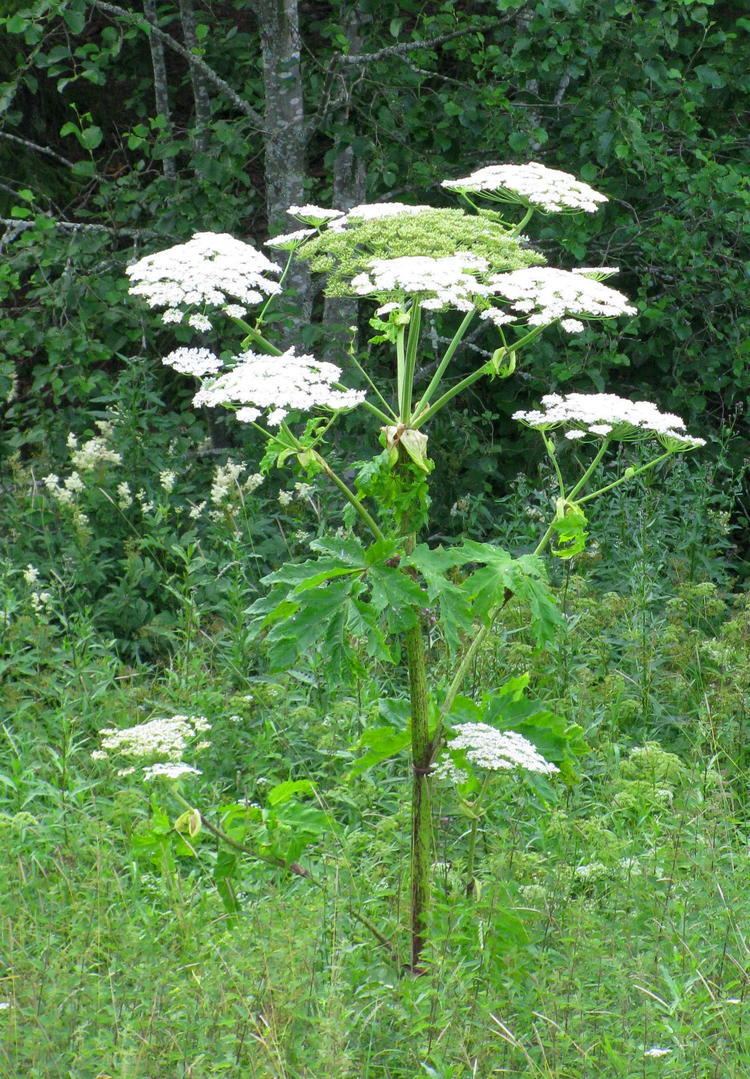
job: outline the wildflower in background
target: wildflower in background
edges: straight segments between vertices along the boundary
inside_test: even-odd
[[[152,780],[156,778],[176,779],[181,778],[186,775],[198,775],[202,774],[200,770],[183,762],[177,762],[173,763],[159,763],[144,768],[142,773],[145,780]]]
[[[41,613],[51,607],[52,601],[52,596],[50,592],[46,591],[35,592],[37,591],[31,593],[30,599],[33,608],[36,613]]]
[[[298,355],[291,348],[279,356],[271,357],[249,351],[240,355],[236,366],[211,382],[206,382],[192,400],[195,406],[248,405],[260,410],[268,410],[267,421],[270,426],[280,426],[290,411],[306,412],[318,407],[339,410],[353,408],[364,400],[365,394],[360,391],[334,389],[341,376],[341,369],[334,364],[316,360],[312,355]]]
[[[548,168],[540,163],[532,162],[523,165],[503,164],[486,166],[461,179],[443,181],[441,187],[465,193],[475,193],[484,195],[497,201],[519,203],[547,213],[570,212],[594,212],[609,199],[567,172]]]
[[[439,780],[449,782],[458,786],[462,785],[468,781],[469,777],[467,772],[457,767],[455,763],[448,757],[444,757],[434,768],[432,773],[435,778]]]
[[[118,507],[121,509],[128,509],[133,503],[133,499],[130,487],[127,481],[124,481],[117,485],[116,491],[118,498]]]
[[[296,482],[294,486],[295,496],[300,501],[310,498],[314,491],[313,485],[301,482]]]
[[[174,488],[176,480],[176,472],[169,470],[162,470],[159,475],[160,485],[166,493],[171,493]]]
[[[656,1046],[649,1049],[644,1052],[644,1057],[651,1058],[659,1058],[671,1054],[672,1050],[670,1048],[656,1047]]]
[[[157,718],[125,729],[104,728],[100,732],[102,749],[94,751],[96,760],[114,754],[136,757],[163,756],[172,761],[177,761],[191,741],[199,734],[210,730],[210,724],[205,717],[179,714],[170,717]]]
[[[203,501],[192,505],[189,512],[190,519],[196,520],[200,517],[205,509],[207,502]]]
[[[238,479],[243,470],[244,466],[229,459],[224,465],[216,466],[210,492],[210,500],[213,504],[218,506],[230,499],[233,492],[238,491]]]
[[[67,435],[66,444],[69,449],[76,449],[78,446],[78,441],[76,436],[72,431]]]
[[[583,394],[574,393],[562,396],[555,394],[545,395],[542,399],[542,406],[539,410],[517,411],[513,418],[537,430],[546,431],[564,427],[569,428],[565,437],[576,439],[592,434],[598,436],[607,436],[617,440],[634,440],[646,437],[655,437],[667,448],[674,450],[696,448],[705,444],[705,440],[687,434],[684,421],[676,414],[662,413],[652,402],[634,401],[611,394]]]
[[[71,460],[76,469],[84,472],[93,470],[100,466],[108,463],[115,464],[122,464],[122,458],[120,454],[109,447],[106,440],[111,432],[111,428],[106,434],[89,439],[71,453]]]
[[[521,768],[542,774],[553,774],[559,771],[556,765],[546,760],[536,749],[528,739],[514,731],[499,731],[487,724],[479,722],[459,724],[454,727],[454,732],[446,744],[450,751],[464,750],[468,761],[487,770],[505,770]]]
[[[317,227],[322,225],[330,221],[344,216],[343,211],[327,208],[320,207],[310,204],[302,206],[293,205],[288,208],[287,213],[297,218],[303,222],[308,223]]]
[[[264,477],[262,473],[256,473],[249,476],[246,480],[243,486],[243,490],[248,493],[252,493],[258,489],[264,482]]]
[[[294,496],[292,492],[281,490],[278,494],[278,500],[281,506],[285,508],[289,506],[292,503]]]
[[[212,324],[210,320],[206,315],[199,313],[188,315],[187,322],[190,327],[199,331],[206,332],[210,331],[212,328]]]
[[[129,267],[127,273],[131,281],[130,294],[141,296],[151,308],[167,308],[170,313],[169,321],[174,321],[174,312],[182,307],[224,307],[232,299],[250,305],[258,304],[266,297],[278,294],[281,290],[279,283],[272,279],[280,274],[280,268],[254,247],[223,233],[200,232],[195,234],[190,241],[147,256]]]
[[[38,582],[39,578],[39,572],[32,564],[28,564],[26,568],[23,572],[23,578],[28,585],[32,586]]]

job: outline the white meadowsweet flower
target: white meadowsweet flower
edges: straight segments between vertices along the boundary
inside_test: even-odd
[[[672,1053],[671,1048],[657,1047],[656,1046],[644,1051],[644,1057],[651,1058],[660,1058]]]
[[[41,591],[39,592],[32,592],[30,598],[32,606],[36,613],[40,613],[51,606],[52,600],[52,596],[50,592],[46,591]]]
[[[171,470],[162,470],[159,474],[160,485],[166,493],[171,493],[174,488],[176,480],[176,473]]]
[[[76,449],[78,446],[78,441],[77,437],[73,432],[69,432],[66,440],[66,444],[69,449]]]
[[[173,311],[181,306],[224,306],[230,297],[251,305],[259,303],[267,296],[278,294],[281,290],[279,283],[272,279],[280,273],[280,268],[250,244],[244,243],[225,233],[200,232],[194,235],[190,241],[147,256],[130,266],[126,271],[131,281],[130,294],[141,296],[151,309],[165,307]]]
[[[107,444],[106,437],[95,436],[83,443],[81,447],[71,452],[71,460],[74,466],[81,471],[91,471],[104,464],[122,464],[122,458],[119,453],[111,449]],[[82,489],[83,483],[81,487],[76,489]]]
[[[173,779],[179,779],[186,775],[198,775],[202,774],[200,770],[183,762],[176,762],[172,763],[158,763],[144,768],[142,773],[145,780],[153,780],[157,778]]]
[[[344,216],[344,212],[336,209],[319,207],[311,204],[307,204],[303,206],[294,205],[289,207],[287,211],[288,214],[310,224],[321,225],[329,221],[340,218]]]
[[[265,241],[265,246],[281,250],[293,250],[301,243],[312,236],[317,235],[317,230],[305,228],[273,237]]]
[[[662,413],[652,402],[634,401],[611,394],[587,394],[573,393],[564,396],[553,394],[542,397],[542,406],[539,410],[517,411],[513,418],[535,429],[544,431],[569,426],[566,437],[580,438],[587,434],[603,436],[610,435],[617,440],[634,440],[646,437],[656,437],[666,448],[676,452],[705,445],[705,440],[686,434],[684,421],[676,414]]]
[[[294,497],[292,492],[281,490],[278,494],[278,500],[283,509],[287,507],[292,503]]]
[[[181,347],[174,350],[162,359],[163,364],[171,367],[179,373],[190,375],[200,378],[210,374],[215,374],[222,368],[222,362],[211,350],[204,348],[197,348]]]
[[[518,768],[543,774],[553,774],[559,771],[556,765],[546,760],[528,739],[514,731],[500,731],[484,722],[459,724],[454,727],[454,732],[447,744],[450,751],[465,750],[467,760],[480,767],[490,770],[507,770]]]
[[[117,486],[116,490],[118,498],[118,507],[121,509],[127,509],[132,505],[133,501],[131,489],[127,481],[123,481]]]
[[[493,276],[489,282],[492,292],[509,302],[512,310],[527,316],[528,325],[541,326],[572,316],[586,319],[615,317],[626,314],[633,315],[638,312],[622,293],[588,277],[568,271],[549,267],[527,268]]]
[[[239,477],[243,470],[244,466],[229,459],[226,464],[217,466],[215,470],[210,493],[210,500],[215,505],[220,505],[229,499],[233,493],[237,492],[239,488]]]
[[[205,315],[201,313],[195,313],[188,316],[187,321],[188,325],[192,328],[202,332],[209,332],[212,328],[212,324],[209,318]]]
[[[465,252],[441,258],[423,256],[406,256],[390,259],[373,259],[369,270],[354,277],[350,285],[358,295],[380,295],[393,293],[425,296],[420,302],[421,307],[429,309],[452,307],[468,311],[475,305],[475,298],[488,295],[491,289],[477,280],[476,274],[486,271],[488,267],[487,261],[479,256]]]
[[[26,568],[23,572],[23,576],[24,580],[28,585],[32,586],[38,582],[39,578],[39,571],[32,564],[28,564]]]
[[[193,402],[196,406],[247,405],[263,411],[268,410],[267,422],[273,426],[279,425],[290,411],[307,412],[319,407],[337,410],[353,408],[364,400],[365,395],[362,391],[334,389],[341,376],[341,369],[334,364],[317,360],[312,355],[299,355],[291,348],[279,356],[270,356],[249,351],[239,355],[237,365],[213,381],[205,383],[195,396]]]
[[[243,488],[247,493],[252,493],[258,489],[263,483],[265,478],[262,473],[255,473],[248,477]]]
[[[548,213],[557,212],[595,212],[600,204],[608,201],[606,197],[568,173],[547,167],[539,163],[532,162],[524,165],[504,164],[486,166],[461,179],[443,181],[442,186],[448,189],[483,194],[501,201],[519,203]]]
[[[158,718],[124,729],[105,728],[100,731],[102,749],[97,751],[97,759],[101,759],[102,752],[132,757],[164,756],[173,761],[179,758],[188,744],[199,734],[210,729],[210,725],[205,717],[179,714],[171,717]]]

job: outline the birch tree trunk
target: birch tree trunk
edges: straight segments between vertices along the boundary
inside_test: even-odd
[[[164,48],[162,41],[154,33],[149,33],[149,42],[154,80],[154,93],[157,115],[161,115],[165,120],[164,134],[171,142],[172,136],[172,126],[168,92],[168,84]],[[155,0],[143,0],[143,8],[146,19],[151,25],[157,25],[156,5]],[[173,157],[165,157],[162,163],[164,175],[171,180],[176,179],[176,165]]]
[[[256,9],[260,30],[265,98],[265,163],[266,205],[269,234],[289,231],[295,227],[285,210],[291,205],[305,203],[304,181],[306,174],[306,133],[300,55],[301,43],[297,0],[257,0]],[[312,292],[310,274],[305,264],[296,262],[287,277],[288,286],[296,293],[295,332],[311,320]]]
[[[190,72],[193,91],[195,114],[195,150],[200,153],[206,153],[209,145],[209,131],[211,116],[211,101],[205,76],[195,64],[190,63]],[[180,16],[185,44],[192,53],[198,46],[195,13],[192,0],[179,0]]]

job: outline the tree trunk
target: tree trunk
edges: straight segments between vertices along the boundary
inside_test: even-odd
[[[306,174],[306,132],[300,58],[301,43],[297,0],[258,0],[256,9],[260,27],[265,98],[265,171],[267,219],[269,234],[289,231],[295,227],[286,213],[289,205],[305,203],[304,181]],[[296,261],[287,276],[288,285],[295,293],[294,335],[311,320],[312,294],[310,274],[305,264]]]
[[[165,120],[164,134],[168,140],[172,140],[172,126],[168,92],[168,84],[163,42],[153,34],[149,34],[149,40],[154,80],[154,93],[157,115],[161,115]],[[157,25],[156,6],[155,0],[143,0],[143,8],[146,19],[152,25]],[[173,157],[165,157],[162,163],[164,175],[171,180],[176,179],[176,165]]]
[[[209,145],[209,132],[211,116],[211,101],[207,83],[204,74],[195,64],[190,63],[190,72],[193,91],[195,114],[195,130],[194,143],[197,153],[206,153]],[[192,52],[198,48],[195,14],[192,0],[179,0],[180,16],[185,44],[188,49]]]

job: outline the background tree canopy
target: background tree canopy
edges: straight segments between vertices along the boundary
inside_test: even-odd
[[[30,6],[12,0],[0,34],[0,198],[2,224],[0,386],[8,451],[61,447],[67,430],[114,404],[160,398],[180,416],[185,392],[152,358],[156,321],[147,332],[140,309],[125,303],[124,267],[136,255],[188,237],[196,230],[226,231],[257,242],[294,226],[284,212],[289,203],[312,200],[345,208],[365,200],[427,198],[436,206],[453,205],[439,182],[490,162],[538,160],[590,181],[611,199],[601,213],[538,224],[533,238],[543,250],[561,242],[572,263],[620,265],[617,285],[638,303],[639,316],[609,331],[539,340],[526,379],[494,387],[479,406],[499,417],[554,386],[642,394],[695,420],[726,422],[745,401],[750,380],[747,306],[748,104],[750,21],[739,4],[664,0],[548,0],[526,5],[507,0],[471,4],[398,2],[324,3],[271,0],[202,3],[180,0],[110,3],[103,0],[41,0]],[[302,266],[296,273],[298,332],[307,344],[341,348],[334,328],[357,317],[348,301],[325,302]],[[471,340],[462,362],[488,342]],[[468,424],[477,401],[466,397]]]

